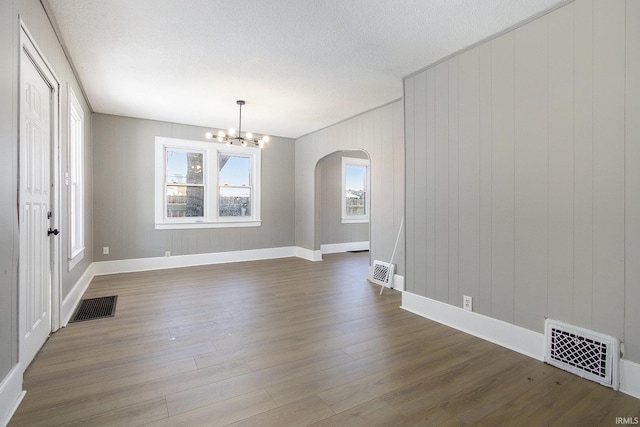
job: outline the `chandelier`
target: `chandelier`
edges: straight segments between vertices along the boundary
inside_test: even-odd
[[[239,144],[245,147],[249,144],[251,144],[260,148],[263,148],[265,143],[269,142],[270,138],[266,135],[259,138],[255,137],[251,132],[247,132],[243,135],[241,130],[242,118],[242,107],[245,103],[244,99],[235,101],[239,107],[239,122],[238,131],[232,128],[228,130],[228,134],[221,130],[215,135],[209,131],[204,135],[208,139],[215,139],[219,142],[224,142],[228,145]]]

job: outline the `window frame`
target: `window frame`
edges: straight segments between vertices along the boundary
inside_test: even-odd
[[[162,137],[155,137],[155,229],[189,229],[210,228],[253,227],[261,226],[260,206],[261,190],[260,168],[261,160],[261,150],[256,147],[229,146],[213,142],[208,142]],[[168,217],[166,206],[166,150],[172,150],[203,153],[204,217]],[[236,216],[225,217],[219,215],[219,155],[241,156],[250,158],[251,202],[251,216],[244,217]]]
[[[342,157],[342,161],[341,200],[341,223],[345,224],[352,223],[368,223],[370,220],[370,177],[370,159],[347,157]],[[346,190],[346,168],[349,166],[365,167],[365,215],[347,215]]]
[[[70,271],[84,258],[85,246],[84,217],[84,111],[70,85],[68,83],[68,108],[67,151],[67,171],[65,175],[65,183],[67,187],[68,203],[68,270]]]

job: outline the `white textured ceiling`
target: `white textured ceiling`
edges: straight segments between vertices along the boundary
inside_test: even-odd
[[[499,32],[564,1],[557,0],[45,0],[82,83],[91,105],[96,112],[220,128],[237,127],[238,111],[236,99],[244,99],[247,103],[243,109],[243,130],[280,136],[297,137],[343,120],[401,97],[403,77],[476,42]]]

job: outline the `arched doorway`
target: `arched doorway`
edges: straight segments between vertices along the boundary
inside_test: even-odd
[[[356,251],[368,251],[370,247],[371,221],[370,156],[363,150],[344,150],[334,152],[323,157],[316,163],[315,178],[315,249],[320,250],[322,254]]]

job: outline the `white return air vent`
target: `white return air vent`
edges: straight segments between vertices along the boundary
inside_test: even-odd
[[[386,263],[378,260],[374,260],[372,272],[371,271],[372,276],[368,278],[370,281],[379,285],[384,286],[388,284],[392,279],[394,272],[394,264]]]
[[[553,320],[547,319],[545,323],[545,362],[573,373],[579,376],[599,383],[617,390],[619,386],[618,370],[620,351],[620,344],[617,338]]]

